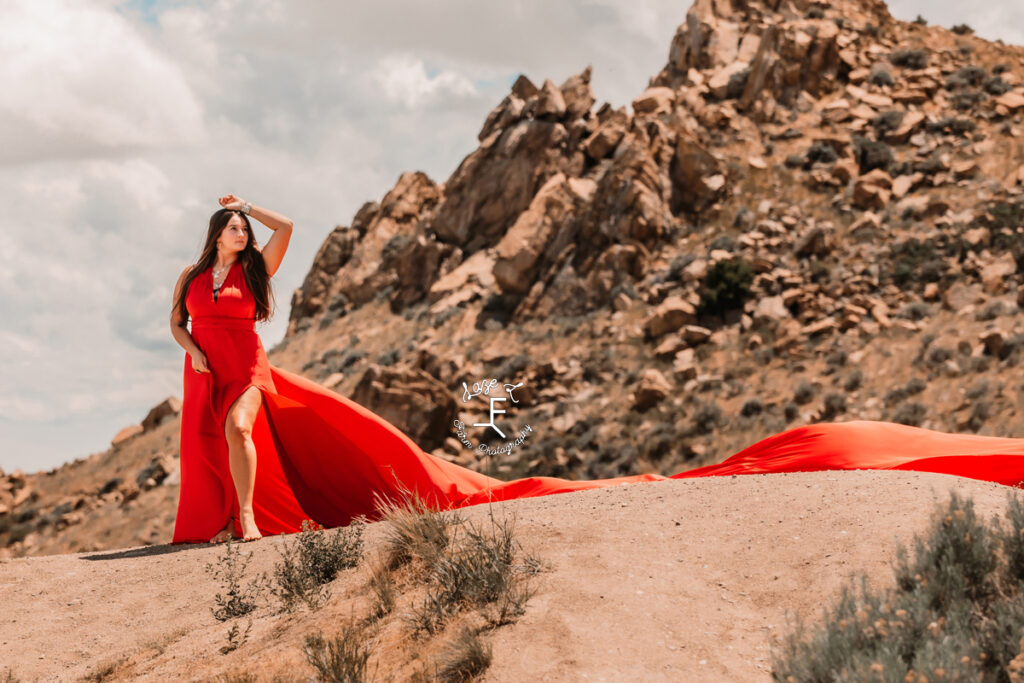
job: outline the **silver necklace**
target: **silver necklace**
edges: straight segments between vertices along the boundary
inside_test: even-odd
[[[215,283],[219,276],[230,268],[232,264],[224,266],[219,269],[214,269],[212,273],[212,277]]]

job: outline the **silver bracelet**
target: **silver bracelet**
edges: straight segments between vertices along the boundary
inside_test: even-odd
[[[248,215],[250,215],[251,209],[251,203],[247,201],[245,201],[244,203],[243,201],[242,212]]]

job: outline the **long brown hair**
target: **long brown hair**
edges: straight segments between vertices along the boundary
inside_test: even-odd
[[[255,301],[255,321],[270,320],[275,302],[269,276],[261,252],[257,248],[250,222],[245,214],[235,210],[223,208],[212,213],[205,242],[200,258],[191,267],[182,285],[179,297],[175,304],[183,321],[187,321],[189,316],[185,302],[189,287],[196,277],[214,264],[217,254],[216,242],[234,214],[239,215],[245,223],[248,235],[246,246],[237,256],[242,268],[246,283]]]

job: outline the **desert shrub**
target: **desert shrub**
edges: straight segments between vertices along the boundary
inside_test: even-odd
[[[1010,84],[1005,81],[997,74],[986,79],[982,86],[984,91],[989,94],[995,96],[1002,95],[1011,89]]]
[[[799,414],[799,408],[797,404],[793,402],[788,402],[784,407],[784,417],[786,422],[790,422],[797,418]]]
[[[385,561],[378,560],[371,565],[370,586],[376,600],[372,613],[375,618],[380,618],[392,611],[396,601],[396,591],[392,574]]]
[[[965,24],[960,24],[952,26],[950,30],[955,34],[960,35],[972,34],[974,31],[969,25]]]
[[[924,302],[910,302],[905,304],[896,312],[895,317],[903,319],[908,319],[914,321],[920,321],[927,317],[930,313],[930,308],[928,304]]]
[[[251,630],[253,621],[249,618],[244,632],[238,623],[233,624],[229,629],[227,633],[227,643],[219,648],[219,652],[225,655],[235,650],[245,642]]]
[[[415,632],[424,631],[435,633],[443,626],[447,618],[464,606],[488,610],[485,617],[492,626],[510,623],[521,615],[534,591],[530,578],[539,568],[539,562],[531,554],[521,558],[521,547],[514,535],[514,518],[497,521],[489,509],[489,528],[479,527],[468,521],[457,527],[451,545],[429,566],[428,589],[422,601],[414,607],[408,619]]]
[[[882,136],[889,132],[898,129],[904,117],[905,112],[902,110],[890,110],[882,112],[872,120],[872,125],[875,130],[877,135]]]
[[[893,162],[893,155],[888,145],[880,141],[871,140],[862,136],[856,135],[853,138],[856,159],[861,173],[866,173],[876,168],[887,169]]]
[[[1024,224],[1024,200],[1006,200],[998,199],[986,202],[983,206],[983,211],[976,212],[976,218],[972,225],[987,227],[992,235],[990,250],[994,253],[1012,252],[1020,271],[1024,265],[1024,233],[1018,233],[1017,229]]]
[[[797,405],[804,405],[810,402],[814,397],[816,393],[815,385],[805,380],[804,380],[795,388],[793,400]]]
[[[860,369],[856,369],[848,375],[843,386],[847,392],[851,392],[855,391],[861,387],[863,382],[863,373]]]
[[[393,366],[399,361],[402,355],[402,349],[394,348],[383,352],[377,356],[376,361],[375,359],[376,364],[384,366]]]
[[[1024,347],[1024,335],[1016,334],[1007,338],[1003,343],[997,355],[1001,361],[1006,361],[1006,364],[1011,366],[1016,365],[1020,350]]]
[[[385,522],[384,545],[388,569],[393,569],[417,559],[429,565],[433,564],[449,545],[455,527],[464,521],[457,510],[435,510],[415,492],[404,491],[400,498],[392,500],[378,499],[377,506]]]
[[[936,346],[929,349],[925,355],[926,363],[931,366],[939,366],[946,362],[954,357],[954,352],[951,348]]]
[[[956,92],[951,99],[955,109],[959,111],[965,111],[986,100],[988,96],[981,90],[977,89],[969,89]]]
[[[353,620],[342,624],[341,630],[333,637],[327,640],[320,632],[310,633],[304,638],[303,651],[308,662],[319,673],[317,680],[335,683],[354,683],[366,680],[368,662],[371,653],[364,629]]]
[[[911,426],[920,426],[927,416],[927,409],[922,404],[915,402],[902,404],[892,417],[892,421],[899,424],[903,424]]]
[[[897,286],[902,288],[912,284],[921,288],[925,282],[939,282],[950,268],[946,256],[949,250],[948,245],[930,238],[923,239],[910,238],[891,245],[889,250],[887,267],[884,272]]]
[[[893,388],[887,391],[885,397],[885,401],[887,405],[894,405],[900,403],[909,397],[921,393],[927,386],[926,382],[922,379],[918,377],[912,377],[904,386]]]
[[[221,622],[248,614],[258,608],[257,600],[262,589],[265,577],[262,576],[243,584],[246,568],[252,557],[251,553],[243,559],[237,548],[237,543],[227,542],[224,551],[218,560],[217,564],[209,563],[205,566],[205,571],[214,576],[220,583],[225,593],[217,593],[214,598],[217,608],[211,608],[214,617]]]
[[[987,395],[989,391],[989,382],[985,379],[980,379],[965,392],[965,398],[972,401],[979,399]]]
[[[976,87],[981,85],[986,77],[986,72],[984,68],[973,65],[969,65],[961,68],[949,75],[945,81],[945,87],[950,90],[964,88],[970,86]]]
[[[292,610],[298,603],[303,603],[313,610],[322,605],[331,596],[327,585],[336,578],[339,571],[357,566],[362,557],[365,520],[357,519],[348,526],[328,531],[311,520],[303,520],[301,532],[297,534],[294,543],[285,543],[278,551],[281,559],[273,568],[274,587],[270,590],[280,601],[284,610]]]
[[[784,160],[784,165],[788,168],[801,168],[804,166],[805,160],[804,156],[799,155],[795,154],[788,155]]]
[[[732,252],[739,250],[740,246],[736,239],[729,235],[725,234],[715,237],[709,244],[709,249],[714,250],[722,250]]]
[[[825,359],[826,365],[824,374],[831,374],[835,372],[840,368],[846,365],[848,359],[848,355],[843,349],[836,349],[828,354]]]
[[[927,26],[927,21],[922,15],[918,14],[913,22],[916,25],[923,26]]]
[[[976,432],[981,429],[984,424],[991,415],[991,405],[988,401],[980,400],[972,404],[971,415],[968,421],[968,426],[971,430]]]
[[[916,681],[921,680],[1006,681],[1006,667],[1017,654],[1024,619],[1024,507],[1017,492],[1011,492],[1003,522],[994,518],[989,524],[975,515],[972,501],[952,491],[948,505],[938,507],[928,530],[914,537],[912,558],[909,549],[899,546],[892,567],[895,581],[891,587],[872,591],[862,575],[859,586],[843,585],[838,601],[824,610],[822,625],[807,628],[800,619],[778,650],[773,650],[773,679],[780,681]]]
[[[975,122],[970,119],[961,117],[946,117],[933,122],[929,121],[924,125],[929,132],[948,133],[956,135],[963,136],[967,133],[975,130],[976,126]]]
[[[741,409],[741,415],[745,417],[753,417],[763,412],[764,406],[760,399],[756,398],[751,398],[745,401]]]
[[[919,49],[911,49],[903,48],[897,50],[890,54],[889,61],[893,64],[897,66],[913,69],[923,69],[927,67],[928,63],[928,54],[925,50]]]
[[[980,321],[990,321],[1000,316],[1005,315],[1011,312],[1006,307],[1002,301],[996,300],[991,302],[975,314],[975,320]]]
[[[753,278],[753,269],[751,264],[741,257],[719,261],[709,268],[703,280],[700,290],[700,313],[721,314],[728,310],[740,308],[750,295]]]
[[[824,9],[820,6],[815,5],[810,7],[809,7],[805,13],[805,18],[810,19],[820,19],[824,18]]]
[[[847,410],[846,398],[844,394],[836,392],[828,393],[824,398],[824,403],[821,415],[821,419],[826,420],[831,419]]]
[[[712,432],[722,420],[722,412],[719,406],[715,402],[709,403],[702,403],[698,405],[694,413],[693,420],[693,426],[695,431],[699,434],[707,434]]]
[[[809,166],[815,163],[834,163],[838,158],[835,150],[832,146],[825,142],[815,140],[805,153],[805,166]]]
[[[868,77],[868,82],[873,85],[878,86],[891,86],[895,83],[890,70],[884,63],[875,63],[872,67]]]
[[[492,649],[489,643],[482,639],[479,630],[463,626],[455,637],[449,642],[438,656],[436,670],[434,675],[437,680],[445,682],[459,683],[473,680],[490,666],[492,659]]]

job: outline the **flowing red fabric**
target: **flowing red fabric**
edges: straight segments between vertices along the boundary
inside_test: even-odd
[[[263,400],[251,434],[258,455],[253,500],[256,523],[263,535],[298,532],[307,518],[327,527],[345,526],[356,516],[378,519],[375,496],[398,501],[410,490],[438,509],[632,483],[710,476],[828,470],[881,469],[944,473],[1016,486],[1024,479],[1024,439],[948,434],[892,423],[866,421],[815,424],[791,429],[758,442],[719,463],[666,476],[651,473],[595,480],[569,480],[553,477],[530,477],[506,482],[459,466],[425,452],[395,426],[363,406],[312,381],[270,365],[254,325],[255,304],[247,287],[239,262],[232,266],[215,302],[209,268],[192,282],[185,300],[192,320],[192,338],[207,357],[211,373],[196,373],[186,353],[180,447],[181,480],[178,509],[172,543],[208,542],[235,515],[234,533],[240,536],[239,505],[230,471],[223,422],[232,403],[249,386],[259,387]]]

